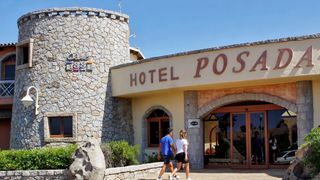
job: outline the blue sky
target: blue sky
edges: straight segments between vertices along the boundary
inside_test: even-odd
[[[150,57],[163,55],[186,51],[225,45],[285,37],[311,34],[320,32],[320,1],[316,0],[212,0],[122,0],[122,12],[130,16],[130,24],[131,32],[136,34],[135,38],[131,37],[130,42],[131,46],[140,48],[146,57]],[[0,10],[2,15],[0,33],[0,43],[13,42],[17,42],[17,29],[16,20],[22,15],[28,12],[45,8],[56,7],[92,7],[106,9],[114,11],[119,11],[118,4],[119,0],[0,0]]]

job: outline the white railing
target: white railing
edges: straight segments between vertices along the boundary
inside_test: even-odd
[[[12,97],[14,93],[14,82],[16,81],[12,80],[0,80],[0,98],[3,97]]]

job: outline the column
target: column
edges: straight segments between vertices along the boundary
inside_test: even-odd
[[[191,119],[198,119],[197,113],[198,109],[197,98],[197,91],[188,91],[184,92],[184,109],[185,129],[186,129],[188,133],[189,147],[188,154],[189,152],[189,159],[191,167],[195,169],[200,169],[204,167],[204,163],[203,144],[203,123],[200,119],[200,127],[198,128],[188,128],[188,120]]]
[[[304,143],[304,137],[310,132],[313,127],[313,98],[312,85],[312,81],[300,81],[296,83],[297,87],[297,118],[298,138],[298,144],[299,146]]]

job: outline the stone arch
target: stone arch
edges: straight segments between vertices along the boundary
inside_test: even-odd
[[[164,107],[159,105],[155,105],[157,106],[153,106],[146,110],[143,118],[145,121],[147,118],[154,110],[159,109],[164,111],[169,117],[170,121],[172,121],[172,115],[170,111]],[[172,125],[171,123],[173,122],[170,122],[170,126]]]
[[[166,108],[160,105],[156,105],[151,107],[146,110],[142,119],[142,134],[141,151],[139,160],[144,161],[144,151],[148,146],[148,135],[147,120],[148,116],[155,110],[158,109],[162,110],[168,115],[169,119],[169,123],[171,128],[173,124],[172,119],[173,121],[173,118],[172,113]]]
[[[231,103],[243,101],[263,101],[275,104],[285,108],[296,113],[297,111],[297,106],[296,104],[278,97],[266,94],[258,93],[243,93],[241,94],[233,94],[221,97],[217,99],[211,101],[204,106],[199,109],[198,112],[198,117],[202,118],[212,111],[212,110],[223,106]]]

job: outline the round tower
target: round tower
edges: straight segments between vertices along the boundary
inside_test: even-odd
[[[19,36],[17,46],[17,57],[15,87],[11,128],[11,148],[26,148],[42,146],[48,143],[75,142],[87,140],[94,137],[99,140],[103,137],[113,137],[110,135],[103,135],[102,127],[105,122],[113,118],[113,112],[111,93],[111,87],[108,83],[109,75],[109,67],[130,61],[129,52],[129,35],[128,16],[123,14],[104,10],[88,8],[55,8],[32,12],[22,16],[18,20]],[[27,93],[27,89],[31,86],[38,88],[39,102],[38,114],[35,113],[35,104],[25,107],[21,100]],[[37,92],[34,88],[30,88],[30,96],[35,101]]]

